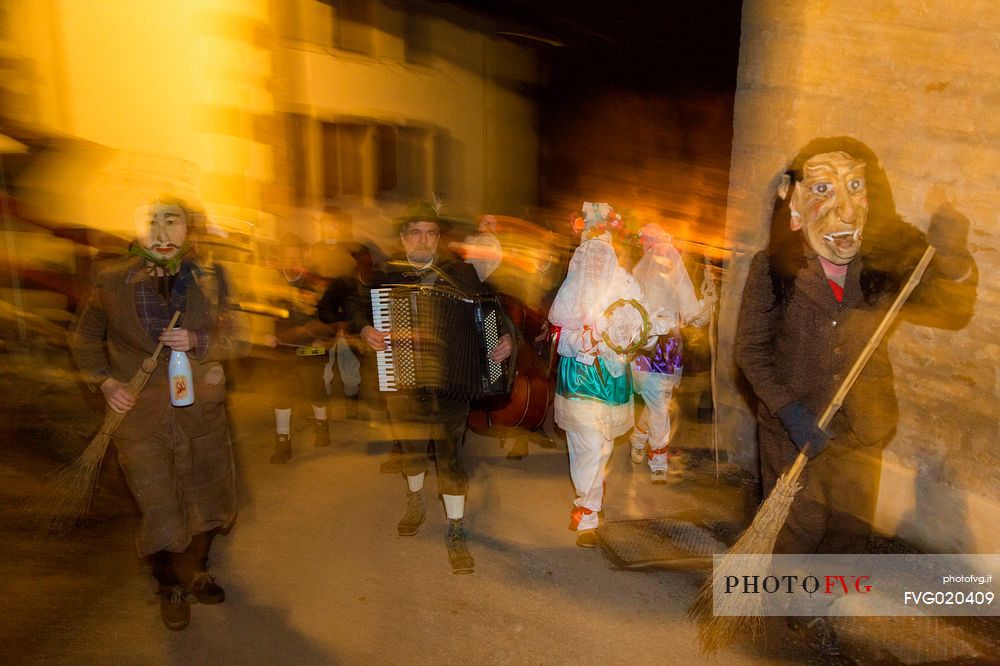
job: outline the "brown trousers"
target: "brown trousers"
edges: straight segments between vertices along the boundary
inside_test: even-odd
[[[444,399],[423,391],[387,395],[387,404],[394,439],[399,442],[403,453],[402,465],[405,476],[413,476],[427,472],[427,443],[433,441],[439,490],[444,495],[465,495],[467,491],[467,475],[462,462],[462,449],[469,410],[469,401]]]
[[[224,425],[219,431],[193,438],[186,436],[176,422],[174,408],[170,408],[149,438],[142,440],[115,439],[119,461],[130,489],[140,507],[141,521],[136,536],[137,555],[144,557],[162,550],[180,553],[187,549],[193,536],[230,525],[236,514],[236,499],[233,457],[228,431]]]

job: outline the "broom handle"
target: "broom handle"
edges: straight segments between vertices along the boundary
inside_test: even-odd
[[[145,385],[152,373],[155,369],[158,357],[164,346],[162,341],[160,341],[151,356],[143,361],[142,367],[135,373],[129,382],[127,389],[133,397],[137,397]],[[172,317],[166,329],[172,329],[176,324],[181,313],[178,309]],[[150,369],[146,370],[148,364]]]
[[[903,305],[922,277],[928,264],[935,253],[934,247],[929,245],[925,251],[920,261],[888,311],[847,375],[841,384],[838,390],[819,419],[818,425],[822,430],[827,427],[859,375],[876,348],[881,342]]]
[[[840,408],[846,396],[877,347],[881,342],[906,300],[918,284],[935,252],[935,248],[929,244],[921,259],[863,350],[818,421],[819,429],[826,429],[834,415]],[[804,453],[800,453],[789,473],[789,478],[796,479],[808,460]]]
[[[126,389],[133,398],[138,397],[156,367],[158,357],[164,345],[160,341],[153,354],[144,360],[127,384]],[[125,414],[109,410],[98,434],[110,437],[114,433],[125,418]],[[80,458],[93,454],[99,459],[102,457],[106,441],[102,442],[100,437],[95,437]],[[180,316],[179,310],[174,313],[167,328],[173,328]]]

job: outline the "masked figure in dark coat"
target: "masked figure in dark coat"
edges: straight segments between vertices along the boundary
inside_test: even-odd
[[[226,384],[222,361],[247,355],[250,351],[249,332],[244,318],[226,307],[226,286],[220,270],[199,260],[188,240],[191,209],[178,200],[161,198],[137,214],[138,238],[127,259],[113,262],[98,274],[70,338],[70,348],[87,382],[101,390],[109,409],[127,414],[114,436],[119,462],[142,515],[136,538],[138,555],[148,557],[159,584],[162,620],[172,630],[181,630],[189,624],[189,597],[203,604],[222,603],[225,593],[206,569],[213,536],[230,525],[236,514],[235,476],[226,413]],[[195,401],[186,407],[171,405],[166,365],[171,350],[187,353],[191,364]],[[133,397],[125,386],[161,341],[165,347],[158,364],[141,394]],[[180,309],[179,328],[165,329],[173,313]]]
[[[802,489],[776,542],[776,553],[862,553],[876,506],[882,451],[895,430],[899,416],[892,371],[885,340],[876,350],[825,433],[817,427],[817,421],[930,242],[938,252],[901,315],[918,324],[960,329],[970,318],[978,279],[975,264],[965,246],[968,222],[936,214],[926,235],[899,219],[885,175],[872,151],[856,140],[839,138],[814,140],[795,158],[779,189],[769,246],[753,258],[743,295],[736,340],[736,360],[756,395],[762,485],[765,497],[801,450],[811,458],[801,477]],[[836,651],[836,637],[822,619],[812,622],[810,643],[827,653]]]

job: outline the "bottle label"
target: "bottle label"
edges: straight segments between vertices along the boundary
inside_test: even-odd
[[[189,394],[189,378],[185,375],[176,375],[172,378],[173,400],[178,401],[183,400],[187,398]]]

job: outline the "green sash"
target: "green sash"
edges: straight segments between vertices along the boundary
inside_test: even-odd
[[[633,390],[631,372],[627,364],[625,374],[619,377],[612,377],[598,357],[592,366],[568,357],[561,356],[559,360],[556,391],[565,398],[594,399],[612,405],[623,405],[628,403],[631,398]]]

